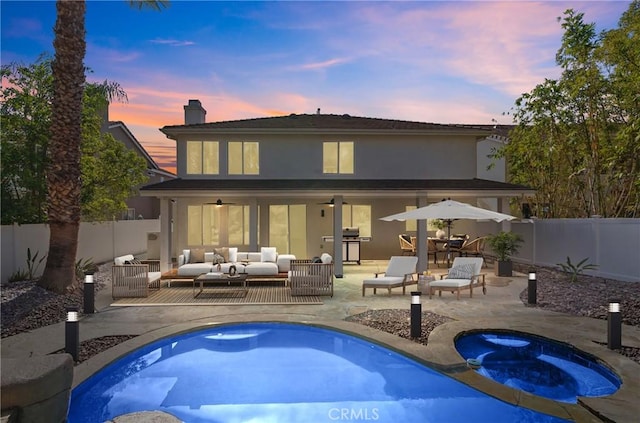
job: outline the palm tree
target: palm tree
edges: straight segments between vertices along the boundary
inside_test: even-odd
[[[54,84],[52,110],[51,140],[49,145],[50,163],[47,170],[48,210],[48,221],[50,229],[49,250],[45,270],[38,283],[42,287],[62,294],[75,280],[75,267],[80,219],[80,196],[81,180],[80,176],[82,99],[85,81],[85,70],[83,62],[86,50],[85,31],[86,0],[57,0],[57,17],[54,29],[54,47],[55,53],[52,70]],[[130,5],[140,8],[148,7],[157,10],[168,4],[168,0],[142,1],[129,0]]]

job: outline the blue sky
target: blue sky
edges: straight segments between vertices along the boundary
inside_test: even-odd
[[[585,14],[585,22],[595,22],[597,31],[614,28],[630,1],[434,1],[242,2],[174,1],[161,12],[133,9],[123,0],[87,2],[87,52],[84,63],[94,72],[87,76],[90,81],[117,81],[128,94],[129,103],[111,105],[110,119],[123,121],[162,166],[172,171],[176,145],[157,130],[162,126],[183,123],[183,106],[191,99],[200,99],[207,112],[207,122],[300,113],[314,113],[318,107],[325,113],[443,123],[512,123],[507,113],[518,97],[546,79],[560,76],[554,60],[563,32],[557,19],[568,7]],[[33,63],[41,53],[52,53],[55,1],[1,1],[1,62]]]

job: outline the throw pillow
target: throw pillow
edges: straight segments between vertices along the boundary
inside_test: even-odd
[[[228,252],[229,250],[229,262],[230,262],[234,263],[238,261],[238,248],[236,247],[229,247]]]
[[[190,258],[189,263],[203,263],[204,261],[205,249],[203,248],[192,248],[190,254]]]
[[[190,262],[190,250],[188,249],[184,249],[183,252],[184,260],[184,264],[186,264]]]
[[[213,259],[213,264],[218,264],[225,263],[225,260],[223,256],[219,254],[215,253],[214,252]]]
[[[447,278],[451,279],[471,279],[472,275],[474,277],[475,265],[468,263],[454,266],[449,270]]]
[[[320,258],[321,258],[322,263],[327,264],[333,263],[332,262],[332,256],[327,253],[323,253]]]
[[[261,262],[271,262],[275,263],[277,259],[277,251],[276,247],[262,247],[261,250]]]
[[[223,257],[225,263],[230,261],[229,258],[229,248],[227,247],[219,247],[215,249],[215,253]]]

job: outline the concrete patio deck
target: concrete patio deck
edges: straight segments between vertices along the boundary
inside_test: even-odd
[[[80,340],[112,335],[140,335],[74,367],[74,387],[109,362],[133,349],[159,338],[198,327],[228,322],[257,321],[279,321],[302,322],[338,328],[364,336],[405,352],[416,359],[436,366],[453,377],[508,402],[576,421],[605,421],[634,422],[640,414],[640,368],[638,364],[596,342],[607,342],[606,321],[572,316],[523,305],[518,296],[527,285],[526,277],[520,274],[510,278],[495,278],[492,269],[486,269],[488,286],[486,296],[476,289],[471,299],[466,290],[458,302],[453,294],[443,293],[442,298],[422,296],[422,309],[449,317],[456,321],[441,326],[432,332],[427,346],[343,320],[347,316],[374,309],[409,309],[410,296],[397,287],[389,296],[385,290],[379,290],[376,296],[368,289],[365,298],[361,292],[362,279],[386,268],[385,261],[363,261],[361,265],[344,264],[345,278],[335,280],[334,297],[323,297],[323,304],[313,305],[181,306],[153,307],[111,307],[110,286],[96,294],[96,313],[85,317],[80,322]],[[578,405],[560,403],[511,389],[491,381],[466,368],[465,362],[455,351],[453,340],[458,333],[473,329],[509,329],[532,333],[571,344],[600,358],[622,377],[623,385],[616,394],[602,398],[581,398]],[[64,348],[64,322],[2,340],[1,359],[42,355]],[[640,328],[623,326],[623,345],[640,347]],[[433,269],[435,274],[445,269]]]

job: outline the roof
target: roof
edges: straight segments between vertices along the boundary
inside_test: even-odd
[[[322,192],[334,192],[371,194],[373,192],[384,195],[406,195],[421,191],[428,192],[448,192],[452,194],[457,192],[480,193],[490,192],[496,196],[511,196],[521,194],[533,194],[534,190],[527,186],[475,178],[471,179],[387,180],[367,179],[239,179],[187,179],[177,178],[172,180],[146,186],[140,189],[151,195],[157,195],[190,196],[197,192],[219,192],[223,191],[232,192],[238,195],[249,194],[258,196],[270,192],[289,193],[297,191],[308,194],[313,191]]]
[[[164,176],[171,177],[175,177],[175,174],[160,168],[155,161],[133,134],[128,128],[124,122],[120,121],[108,121],[108,129],[112,129],[118,127],[120,127],[124,132],[138,151],[145,159],[147,163],[149,170],[157,174]]]
[[[185,125],[171,125],[163,127],[161,131],[169,136],[183,132],[222,131],[293,131],[299,132],[310,131],[351,131],[366,132],[370,131],[383,132],[389,131],[394,132],[446,132],[463,133],[469,135],[488,136],[491,132],[491,128],[485,128],[478,125],[470,125],[444,124],[385,119],[352,116],[347,114],[340,115],[334,114],[291,114],[286,116],[268,117]]]

